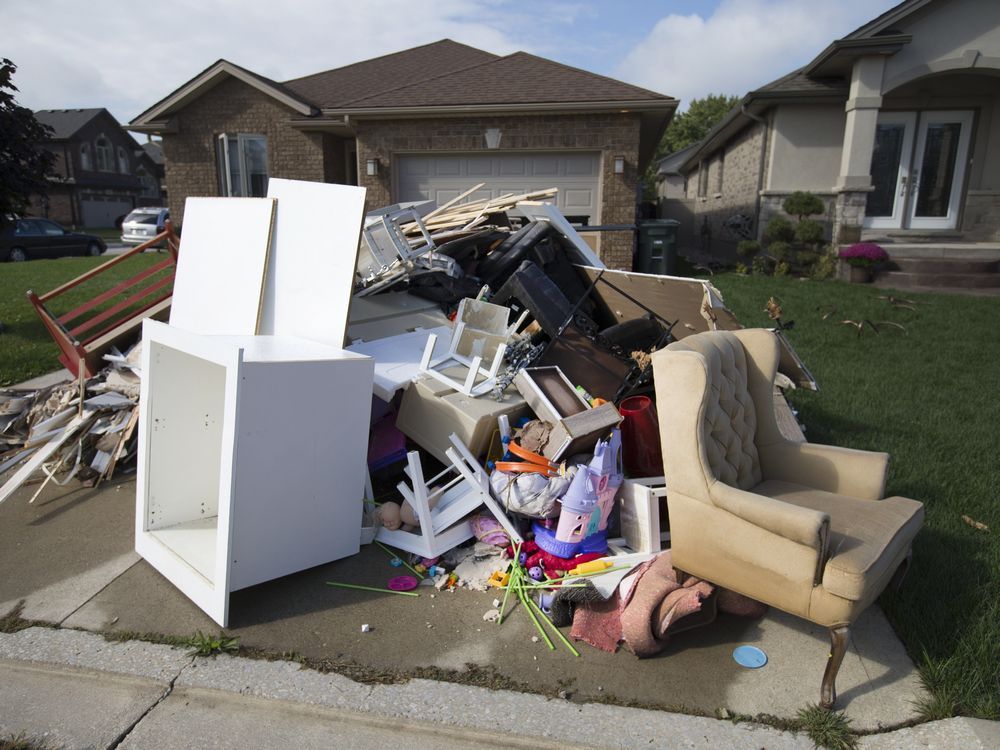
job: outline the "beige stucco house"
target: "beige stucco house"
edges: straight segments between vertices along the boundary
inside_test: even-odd
[[[500,56],[447,40],[279,83],[223,59],[217,62],[136,117],[129,129],[162,136],[171,216],[182,222],[184,200],[189,196],[264,194],[269,176],[366,186],[369,209],[400,201],[431,199],[445,202],[477,184],[487,184],[473,199],[558,187],[557,206],[580,225],[629,225],[635,221],[638,178],[648,165],[677,104],[677,99],[522,52]],[[633,233],[617,232],[603,236],[599,250],[608,266],[631,268]]]
[[[1000,3],[995,0],[906,0],[823,50],[808,65],[747,94],[736,108],[678,163],[668,162],[661,181],[661,216],[682,221],[681,248],[730,257],[740,239],[757,236],[791,191],[811,191],[825,200],[830,238],[842,244],[872,237],[937,239],[941,246],[1000,241]],[[668,177],[682,196],[668,198]]]

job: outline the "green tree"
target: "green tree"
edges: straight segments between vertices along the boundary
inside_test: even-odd
[[[51,128],[38,122],[31,110],[17,104],[14,95],[18,90],[12,81],[16,66],[11,60],[4,58],[0,62],[0,222],[6,214],[23,212],[28,205],[32,194],[46,195],[47,191],[46,175],[50,173],[55,157],[47,150],[38,146],[39,142],[46,140],[51,134]]]
[[[657,159],[675,152],[701,140],[739,102],[739,97],[733,95],[711,94],[703,98],[692,100],[685,112],[675,115],[666,130],[658,146]]]

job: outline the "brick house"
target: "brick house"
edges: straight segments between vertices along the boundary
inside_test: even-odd
[[[53,174],[49,177],[48,197],[32,197],[32,213],[50,218],[68,226],[95,228],[115,226],[115,221],[137,206],[160,205],[161,198],[155,163],[129,133],[103,108],[42,110],[35,112],[36,120],[54,129],[51,138],[37,145],[55,155]]]
[[[166,163],[166,180],[172,217],[182,221],[184,200],[189,196],[263,194],[268,176],[366,186],[368,209],[403,200],[448,200],[479,182],[487,185],[477,197],[556,186],[560,210],[583,225],[632,224],[635,219],[638,181],[676,107],[676,99],[521,52],[501,57],[447,39],[427,45],[280,83],[221,59],[133,120],[130,130],[161,135]],[[633,239],[629,232],[603,235],[601,253],[610,266],[630,267]]]
[[[810,191],[825,200],[828,237],[843,244],[863,239],[900,243],[933,240],[946,251],[975,243],[1000,243],[1000,5],[994,0],[906,0],[828,47],[807,65],[748,94],[691,152],[661,162],[660,213],[681,222],[680,246],[686,250],[732,258],[740,238],[756,238],[772,216],[782,213],[781,201],[794,190]],[[667,193],[675,189],[681,177],[681,196]]]

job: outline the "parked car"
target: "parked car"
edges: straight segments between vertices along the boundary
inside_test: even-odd
[[[106,244],[103,239],[97,236],[73,232],[64,228],[53,220],[39,218],[18,218],[0,223],[0,260],[17,261],[39,258],[53,258],[74,255],[98,256],[105,252]]]
[[[169,209],[162,207],[144,207],[134,209],[124,219],[121,225],[122,231],[121,241],[125,244],[132,245],[138,245],[148,241],[164,230],[164,223],[170,216]]]

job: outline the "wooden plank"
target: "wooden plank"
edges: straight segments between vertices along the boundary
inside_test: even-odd
[[[275,200],[271,198],[196,198],[187,198],[184,217],[184,251],[178,259],[169,323],[174,327],[206,335],[254,335],[258,330],[261,302],[275,210]]]
[[[0,489],[0,504],[11,496],[35,471],[88,421],[92,413],[86,410],[70,422],[64,430],[50,439],[45,445],[38,449],[35,453]]]
[[[456,204],[464,198],[470,195],[481,188],[485,186],[486,183],[480,183],[450,200],[433,210],[423,217],[425,222],[433,217],[438,215],[444,212],[452,206]]]
[[[268,196],[278,201],[271,253],[264,290],[262,318],[259,333],[306,338],[340,348],[344,346],[364,211],[365,189],[352,186],[270,178],[268,185]]]

